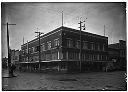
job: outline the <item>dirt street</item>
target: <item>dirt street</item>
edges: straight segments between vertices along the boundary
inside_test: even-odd
[[[9,78],[2,78],[2,89],[5,90],[126,90],[125,73],[124,71],[116,71],[114,72],[95,72],[85,73],[67,74],[60,74],[42,73],[35,73],[21,72],[17,72],[14,74],[18,76],[17,77]]]

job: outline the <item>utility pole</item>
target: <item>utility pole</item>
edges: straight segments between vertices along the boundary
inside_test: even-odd
[[[27,39],[27,62],[29,62],[29,44]],[[27,65],[27,70],[28,68],[28,63]]]
[[[29,62],[29,44],[27,39],[27,56],[28,60],[27,58],[28,62]]]
[[[105,35],[105,24],[104,26],[104,37]]]
[[[8,77],[13,77],[13,75],[11,71],[11,57],[9,44],[9,33],[8,26],[11,25],[17,25],[15,24],[10,24],[7,22],[8,23],[4,25],[7,25],[7,42],[8,54],[8,72],[9,70],[8,74],[9,73]]]
[[[41,51],[40,47],[40,35],[45,33],[38,32],[38,28],[37,27],[37,32],[34,32],[38,34],[37,37],[39,37],[38,40],[39,38],[39,70],[41,70],[41,56],[40,49]]]
[[[63,10],[62,12],[62,27],[63,25]]]
[[[22,60],[24,61],[25,54],[23,50],[23,55]],[[22,49],[24,46],[24,36],[23,39],[23,44]]]
[[[82,25],[82,23],[86,22],[84,21],[79,20],[81,21],[77,24],[80,24],[80,28],[79,26],[80,30],[80,73],[81,71],[82,59],[82,39],[81,35],[82,27],[84,28],[82,29],[85,30],[86,28],[84,23],[84,26],[83,26]],[[86,19],[87,19],[87,18],[86,17]]]

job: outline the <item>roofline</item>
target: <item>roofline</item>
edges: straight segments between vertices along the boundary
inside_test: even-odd
[[[54,31],[55,31],[59,30],[58,33],[60,31],[59,28],[60,30],[63,26],[60,27],[47,33],[39,37],[42,38],[44,37],[45,39],[45,36],[49,35]],[[39,39],[37,38],[34,39],[28,42],[29,43],[33,42],[34,41]],[[22,46],[27,45],[27,41],[25,44],[21,45]]]
[[[59,30],[58,33],[60,30],[58,29],[65,28],[63,29],[67,28],[65,29],[70,29],[70,32],[74,32],[72,30],[79,31],[77,32],[75,32],[79,34],[79,32],[80,31],[72,28],[61,26],[62,27],[56,28],[56,29],[45,34],[40,37],[41,38],[51,34],[54,30],[55,31]],[[83,31],[81,31],[85,34],[83,35],[87,34],[88,36],[88,34],[94,36],[102,37],[108,39],[108,37],[103,36],[91,33]],[[29,43],[33,42],[34,41],[39,39],[37,38],[34,39],[28,42]],[[21,45],[21,47],[25,45],[27,45],[27,41],[25,44]]]
[[[98,35],[99,34],[88,33],[90,32],[81,31],[82,32],[90,35],[99,36],[104,38],[108,38],[109,37]],[[65,28],[77,31],[80,31],[80,30],[75,29],[67,27],[63,27]]]

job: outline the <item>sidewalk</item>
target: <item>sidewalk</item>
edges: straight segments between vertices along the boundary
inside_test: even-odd
[[[90,73],[72,74],[59,74],[35,73],[20,72],[16,71],[18,72],[14,73],[17,77],[9,78],[2,78],[2,86],[3,90],[125,90],[126,82],[125,83],[124,73],[126,72],[122,71],[112,72],[105,73],[107,72],[96,72]],[[6,73],[8,72],[3,72]]]

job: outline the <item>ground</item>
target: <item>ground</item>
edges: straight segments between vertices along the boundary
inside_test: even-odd
[[[6,78],[3,76],[7,73],[6,70],[4,70],[2,80],[2,89],[5,90],[126,90],[126,84],[125,75],[126,75],[124,71],[106,72],[97,72],[79,73],[71,74],[53,73],[39,73],[21,72],[18,71],[14,74],[18,76],[16,77],[10,78]]]

